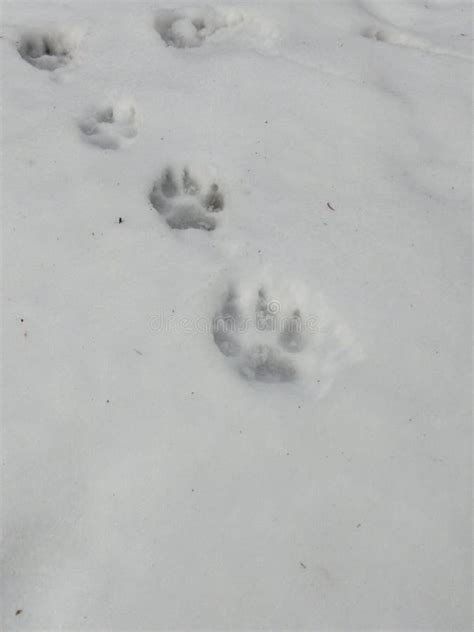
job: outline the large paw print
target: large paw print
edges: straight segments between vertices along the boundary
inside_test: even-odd
[[[53,71],[70,63],[73,58],[73,54],[79,39],[79,32],[74,30],[64,32],[55,30],[45,31],[33,30],[23,35],[19,43],[18,52],[25,61],[39,69],[44,70]]]
[[[306,348],[311,327],[312,320],[304,321],[300,309],[295,305],[290,305],[290,309],[285,309],[279,301],[270,298],[265,287],[262,286],[245,301],[233,286],[229,289],[220,308],[215,315],[213,322],[213,334],[216,345],[223,354],[231,359],[241,374],[247,379],[270,383],[293,381],[299,377],[297,358]]]
[[[192,228],[211,231],[216,228],[217,222],[213,214],[224,209],[224,197],[217,184],[213,182],[206,191],[202,193],[200,183],[190,175],[189,169],[185,168],[178,172],[168,167],[154,184],[149,197],[151,204],[166,220],[169,226],[174,229],[185,229]]]
[[[302,379],[310,385],[320,397],[327,392],[337,374],[345,367],[361,360],[363,356],[362,350],[347,327],[329,307],[323,297],[317,293],[310,297],[304,287],[294,281],[286,284],[280,280],[273,282],[268,277],[264,283],[256,284],[238,283],[230,286],[221,300],[214,316],[212,326],[214,342],[220,351],[241,375],[249,381],[272,383],[286,383]]]
[[[119,149],[132,143],[138,133],[138,118],[135,105],[125,100],[119,100],[117,103],[92,111],[79,123],[79,127],[85,139],[90,143],[98,146],[104,149]]]

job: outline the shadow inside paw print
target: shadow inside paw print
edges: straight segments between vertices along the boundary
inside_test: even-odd
[[[236,290],[231,288],[214,318],[213,325],[213,335],[215,343],[221,352],[235,364],[241,375],[248,379],[269,383],[290,382],[299,377],[294,355],[303,351],[306,345],[304,328],[300,310],[295,308],[284,318],[279,301],[269,299],[265,288],[261,287],[258,291],[250,311],[246,310]]]
[[[217,221],[212,215],[224,209],[224,197],[217,184],[213,182],[203,194],[199,181],[193,178],[186,167],[179,174],[169,167],[164,170],[161,177],[155,182],[149,197],[151,203],[158,212],[164,216],[169,226],[174,229],[185,229],[192,228],[211,231],[217,227]]]
[[[20,42],[18,49],[19,54],[25,61],[39,69],[44,70],[53,71],[70,63],[72,59],[75,43],[73,34],[59,32],[59,31],[52,30],[48,32],[32,31],[24,34]]]
[[[132,143],[138,133],[137,113],[134,105],[126,100],[122,100],[112,105],[93,111],[84,118],[79,124],[79,128],[87,141],[104,149],[119,149]]]

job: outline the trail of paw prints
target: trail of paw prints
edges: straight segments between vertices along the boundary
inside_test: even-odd
[[[20,39],[18,47],[18,51],[21,57],[28,63],[41,70],[54,71],[70,64],[73,60],[81,37],[80,33],[77,29],[61,30],[54,29],[44,30],[35,29],[24,33]]]
[[[134,141],[138,133],[138,116],[136,106],[128,100],[119,100],[114,104],[91,110],[79,123],[79,128],[83,136],[86,141],[103,149],[111,149],[115,150],[120,149],[129,145]]]
[[[207,188],[203,190],[200,182],[191,175],[189,170],[186,166],[181,170],[176,170],[168,166],[155,182],[149,196],[152,206],[163,216],[170,227],[174,229],[186,229],[191,228],[211,231],[215,229],[217,225],[215,214],[224,209],[224,197],[217,183],[213,182]]]
[[[240,288],[233,283],[227,290],[214,316],[213,323],[213,338],[216,346],[243,378],[250,381],[269,383],[288,383],[303,379],[313,379],[318,386],[319,394],[323,394],[331,384],[334,376],[342,367],[360,358],[360,351],[349,332],[337,321],[321,299],[313,303],[315,310],[308,311],[308,305],[304,306],[291,292],[272,293],[265,284],[249,288]]]
[[[230,37],[235,35],[248,44],[254,45],[258,48],[267,48],[271,46],[277,37],[276,28],[270,23],[250,13],[235,9],[222,7],[217,10],[211,7],[204,7],[200,8],[164,9],[157,14],[155,21],[155,28],[165,45],[177,48],[195,48],[201,46],[207,41],[225,33]]]

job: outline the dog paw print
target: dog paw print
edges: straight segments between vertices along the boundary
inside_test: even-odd
[[[224,196],[215,182],[211,183],[209,187],[203,191],[200,182],[193,177],[187,167],[180,171],[176,171],[169,167],[164,170],[161,176],[154,184],[149,197],[151,204],[166,220],[169,226],[174,229],[186,229],[191,228],[211,231],[215,229],[218,224],[214,214],[224,209]]]
[[[374,26],[364,28],[361,33],[363,37],[377,41],[393,45],[424,50],[429,48],[429,43],[425,40],[412,33],[400,29],[388,28],[380,29]]]
[[[197,47],[203,44],[206,39],[220,29],[227,26],[226,21],[211,7],[198,9],[170,10],[164,10],[159,13],[155,21],[155,28],[167,46],[172,46],[178,48],[190,48]]]
[[[169,9],[161,10],[155,18],[155,29],[166,46],[183,49],[200,47],[207,42],[221,42],[225,40],[228,44],[235,42],[240,48],[242,45],[262,50],[271,49],[279,36],[278,30],[274,24],[251,10],[244,10],[235,7],[219,6],[218,10],[212,7]]]
[[[362,360],[364,353],[349,329],[328,305],[321,294],[310,295],[295,279],[285,284],[282,280],[273,281],[267,276],[265,282],[260,284],[241,282],[231,284],[220,301],[212,322],[213,339],[217,347],[239,374],[249,381],[269,383],[289,383],[304,379],[320,398],[328,391],[338,373],[345,368]]]
[[[85,139],[90,143],[104,149],[119,149],[132,143],[135,139],[138,133],[138,117],[135,105],[125,100],[122,100],[113,105],[109,105],[102,108],[93,110],[79,123],[79,127]]]
[[[271,383],[295,381],[299,376],[298,356],[305,351],[308,341],[310,321],[305,322],[301,310],[295,305],[290,305],[286,308],[278,301],[270,297],[265,287],[262,286],[247,299],[243,298],[235,288],[230,287],[213,321],[213,333],[214,341],[221,353],[228,357],[242,376],[249,380]]]
[[[24,60],[38,69],[52,71],[67,65],[72,61],[75,49],[78,43],[79,35],[77,31],[59,31],[55,30],[45,31],[34,30],[24,34],[21,39],[19,44],[18,51],[20,55]]]

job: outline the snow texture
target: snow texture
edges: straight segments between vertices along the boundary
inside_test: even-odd
[[[471,630],[471,348],[471,3],[454,0],[336,0],[205,3],[59,0],[55,2],[3,1],[0,40],[2,55],[3,369],[2,461],[2,630]]]

